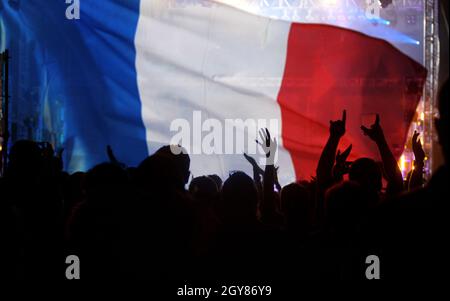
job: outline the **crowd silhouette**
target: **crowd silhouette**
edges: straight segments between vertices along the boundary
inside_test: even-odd
[[[5,278],[21,281],[41,279],[52,280],[65,279],[66,256],[73,254],[80,257],[81,279],[93,280],[198,279],[270,279],[288,277],[298,279],[366,279],[366,256],[377,255],[381,262],[381,277],[389,279],[408,278],[433,278],[445,273],[448,194],[449,132],[448,81],[439,95],[439,116],[435,124],[446,162],[427,183],[423,183],[424,154],[418,132],[413,136],[414,166],[405,181],[383,134],[381,116],[377,116],[371,128],[361,127],[362,134],[377,145],[383,162],[379,163],[370,158],[360,158],[351,163],[347,161],[352,148],[338,150],[339,141],[346,133],[346,110],[340,120],[330,121],[330,134],[318,163],[316,177],[282,186],[277,181],[277,169],[273,161],[276,143],[267,130],[261,130],[259,143],[266,153],[267,163],[261,168],[251,156],[243,155],[253,168],[252,177],[240,171],[231,173],[224,183],[218,175],[204,175],[190,180],[190,158],[177,146],[165,146],[141,162],[139,166],[130,168],[122,165],[108,146],[109,162],[99,164],[87,172],[64,173],[60,152],[56,154],[50,144],[18,140],[10,150],[8,167],[0,182],[0,198],[1,272]],[[383,177],[387,186],[383,190]]]

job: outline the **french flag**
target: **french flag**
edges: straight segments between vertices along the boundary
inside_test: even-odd
[[[387,139],[395,156],[399,157],[403,151],[407,132],[421,96],[426,73],[424,67],[387,42],[354,30],[323,24],[294,23],[257,16],[216,1],[201,1],[203,5],[170,6],[166,0],[80,0],[80,19],[66,19],[67,4],[63,0],[2,1],[0,12],[6,37],[6,47],[10,48],[13,60],[28,47],[32,50],[33,84],[40,87],[37,98],[48,107],[63,103],[64,111],[62,138],[67,168],[72,171],[87,169],[106,159],[105,145],[111,145],[119,159],[132,167],[162,146],[171,143],[175,133],[170,124],[175,120],[186,120],[194,134],[187,148],[191,155],[191,171],[193,175],[218,174],[225,178],[230,171],[243,170],[251,174],[251,167],[242,156],[243,149],[236,149],[233,154],[195,152],[204,142],[202,138],[195,138],[195,131],[206,132],[204,123],[196,126],[196,116],[206,120],[222,121],[223,131],[227,127],[225,120],[277,120],[279,125],[271,130],[279,143],[278,159],[280,183],[314,177],[318,159],[328,137],[329,121],[340,118],[343,109],[347,109],[347,132],[340,144],[341,149],[353,144],[350,160],[364,156],[378,158],[376,147],[361,133],[360,126],[370,124],[378,112]],[[243,125],[235,131],[242,131],[253,142],[258,133]],[[20,82],[22,70],[18,67],[12,69],[12,80]],[[24,85],[20,89],[31,89]]]

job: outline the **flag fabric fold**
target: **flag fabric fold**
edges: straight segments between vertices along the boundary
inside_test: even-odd
[[[272,133],[278,140],[280,146],[278,155],[279,177],[282,183],[314,176],[318,159],[328,136],[329,121],[340,118],[343,109],[347,110],[347,132],[339,148],[353,144],[352,159],[363,156],[378,158],[376,147],[360,132],[360,126],[370,124],[378,112],[389,144],[397,158],[402,153],[407,131],[421,96],[426,69],[385,41],[367,36],[359,32],[328,25],[291,23],[248,14],[235,8],[212,2],[208,5],[171,7],[164,1],[113,0],[100,2],[92,0],[81,1],[80,20],[66,20],[64,13],[66,7],[63,2],[51,1],[42,9],[37,1],[30,0],[15,6],[4,2],[0,11],[2,21],[5,25],[6,45],[18,57],[23,54],[32,55],[27,67],[34,78],[12,89],[17,93],[12,99],[24,97],[31,85],[45,86],[37,97],[51,104],[56,100],[64,103],[62,144],[67,148],[66,163],[70,170],[86,169],[106,159],[106,145],[112,145],[117,157],[129,165],[134,165],[163,145],[169,144],[176,133],[171,126],[176,120],[185,120],[190,127],[191,172],[195,176],[216,173],[225,178],[232,170],[243,170],[251,174],[251,168],[242,156],[243,149],[235,148],[232,154],[226,154],[226,145],[216,146],[213,154],[204,152],[205,136],[212,131],[214,120],[219,121],[223,144],[237,142],[227,140],[228,120],[277,120],[279,124]],[[235,136],[248,138],[250,142],[257,138],[255,128],[242,123],[234,126]],[[12,64],[12,79],[18,81],[24,62]],[[25,52],[23,42],[32,47],[33,51]],[[51,80],[42,78],[42,69]]]

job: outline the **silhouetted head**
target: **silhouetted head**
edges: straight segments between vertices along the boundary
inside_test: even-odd
[[[27,140],[20,140],[15,143],[12,147],[9,154],[8,170],[7,174],[11,176],[24,176],[26,177],[35,176],[41,173],[43,159],[41,150],[37,143]]]
[[[221,177],[215,174],[211,174],[213,175],[208,175],[208,177],[209,177],[215,182],[217,187],[219,191],[222,189],[222,183],[223,183],[221,178],[219,178]]]
[[[364,190],[371,193],[377,193],[381,191],[382,187],[382,172],[378,164],[373,160],[369,158],[361,158],[354,161],[350,167],[349,176],[349,180],[359,183]]]
[[[190,172],[190,160],[189,156],[184,148],[178,145],[168,145],[160,148],[155,154],[156,155],[161,156],[168,159],[171,163],[169,164],[168,168],[172,168],[174,173],[179,180],[183,186],[186,185],[189,180]]]
[[[215,182],[208,176],[200,176],[202,177],[197,177],[193,179],[190,183],[189,187],[189,191],[194,198],[196,200],[206,205],[212,202],[217,199],[219,191]]]
[[[362,188],[357,182],[345,181],[331,187],[325,194],[326,214],[326,219],[329,226],[333,229],[340,231],[356,230],[357,228],[363,220],[369,208],[368,201]]]
[[[449,126],[449,84],[448,79],[441,88],[439,95],[439,106],[438,104],[439,112],[439,117],[435,121],[440,145],[441,145],[444,155],[445,163],[449,165],[450,154],[450,150],[449,133],[450,135]]]
[[[69,176],[68,186],[69,184],[68,191],[70,198],[80,198],[85,195],[86,178],[86,174],[83,172],[76,172]]]
[[[307,188],[297,183],[292,183],[283,187],[281,191],[281,210],[285,217],[288,227],[292,226],[294,224],[308,224],[310,221],[311,205],[309,193]]]
[[[219,206],[220,211],[219,215],[227,221],[251,221],[256,219],[258,198],[257,191],[252,178],[247,175],[243,172],[235,172],[224,182],[222,190],[222,199]]]
[[[126,196],[128,185],[128,178],[125,170],[124,170],[115,164],[109,163],[102,163],[89,170],[86,176],[86,190],[88,202],[92,204],[111,205],[115,204]]]
[[[166,188],[177,184],[176,181],[179,181],[177,173],[174,173],[174,168],[169,167],[172,165],[173,161],[166,156],[165,156],[155,154],[148,157],[141,162],[137,169],[135,173],[136,183],[140,188],[153,190]]]
[[[127,173],[131,183],[135,183],[137,175],[137,167],[127,167],[126,170]]]

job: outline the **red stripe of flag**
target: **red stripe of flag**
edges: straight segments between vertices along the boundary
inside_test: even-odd
[[[398,158],[402,154],[408,129],[421,96],[426,76],[426,69],[385,41],[373,38],[357,32],[328,25],[300,24],[293,24],[290,30],[285,70],[278,98],[281,109],[282,121],[282,134],[284,146],[291,154],[297,178],[307,179],[314,174],[319,157],[328,137],[329,121],[340,118],[343,109],[347,109],[347,132],[341,142],[340,149],[353,144],[351,160],[364,156],[379,159],[376,147],[370,140],[361,133],[360,125],[369,125],[374,121],[376,112],[380,114],[382,127],[394,154]]]

